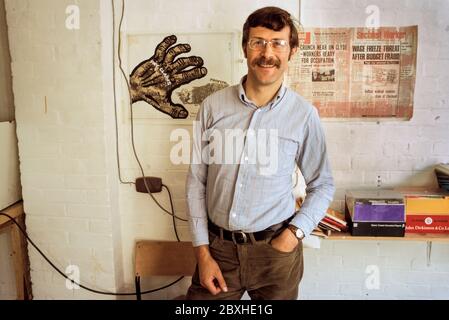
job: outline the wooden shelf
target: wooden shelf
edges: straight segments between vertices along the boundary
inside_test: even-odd
[[[332,232],[330,236],[325,240],[349,240],[362,241],[366,240],[375,241],[391,240],[398,241],[422,241],[426,242],[431,241],[445,242],[449,242],[449,234],[408,234],[406,233],[404,237],[384,237],[352,236],[348,233],[340,232]]]

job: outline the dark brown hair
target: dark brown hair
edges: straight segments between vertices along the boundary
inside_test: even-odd
[[[275,31],[280,31],[286,26],[290,26],[290,35],[289,44],[291,49],[298,47],[298,35],[297,30],[294,24],[290,14],[286,11],[277,7],[270,6],[259,9],[252,13],[247,19],[243,27],[242,47],[245,48],[249,39],[249,32],[250,28],[261,26]]]

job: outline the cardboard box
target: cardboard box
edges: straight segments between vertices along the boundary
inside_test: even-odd
[[[405,223],[383,222],[352,222],[351,235],[356,236],[369,236],[402,237],[405,235],[406,225]]]
[[[357,222],[405,222],[405,212],[404,197],[399,193],[392,190],[349,190],[346,194],[346,202],[350,217],[352,221]]]
[[[348,190],[346,194],[346,219],[348,220],[351,233],[354,236],[396,236],[400,237],[404,236],[405,230],[405,206],[403,196],[399,193],[392,190],[381,189],[383,190]]]
[[[449,233],[449,192],[441,189],[419,188],[398,189],[397,191],[404,195],[405,199],[406,223],[406,233]]]
[[[406,233],[444,233],[449,234],[449,215],[420,215],[413,214],[407,215],[406,222]]]
[[[449,192],[441,189],[423,188],[397,188],[395,190],[402,194],[405,198],[406,214],[415,214],[422,215],[420,214],[443,215],[449,215]]]

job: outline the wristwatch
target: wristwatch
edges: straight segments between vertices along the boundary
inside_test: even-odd
[[[291,224],[289,224],[287,228],[300,240],[304,239],[305,235],[303,231],[299,228]]]

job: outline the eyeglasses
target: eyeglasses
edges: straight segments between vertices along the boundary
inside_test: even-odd
[[[273,39],[269,41],[259,38],[253,38],[248,41],[248,45],[251,50],[260,51],[264,50],[266,48],[267,44],[270,44],[273,51],[281,52],[285,51],[288,47],[289,45],[287,40],[279,39]]]

